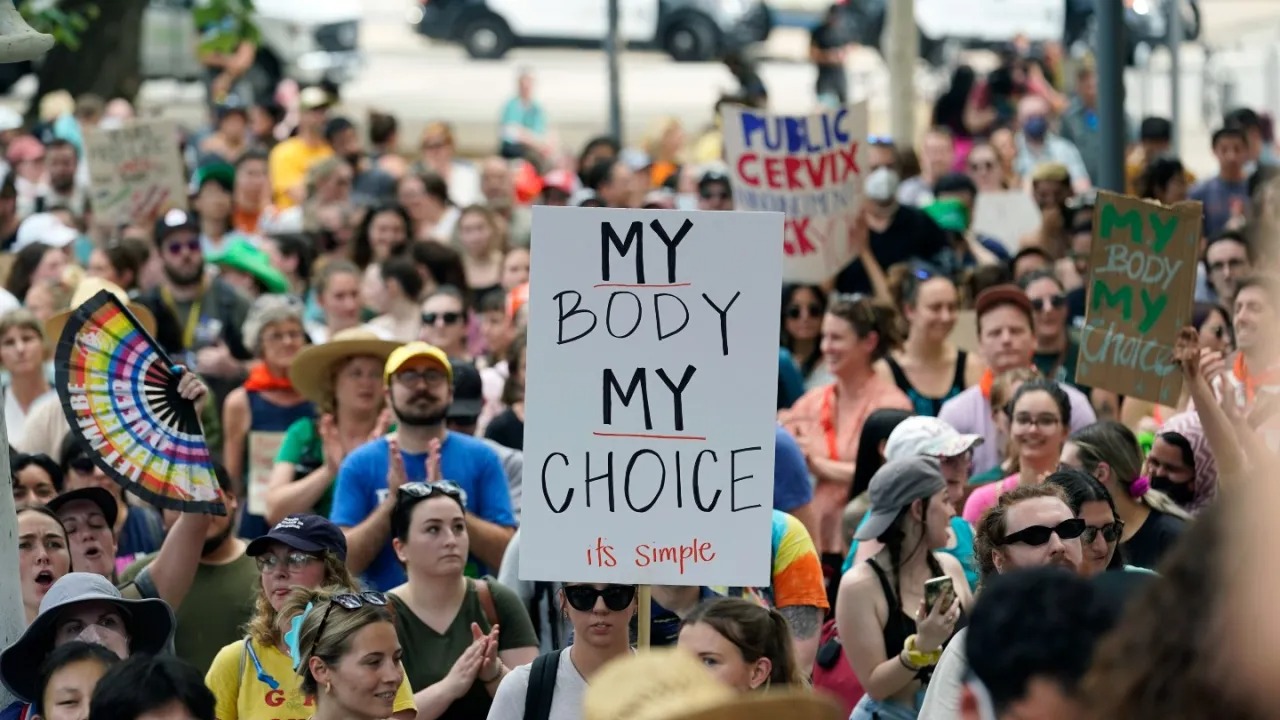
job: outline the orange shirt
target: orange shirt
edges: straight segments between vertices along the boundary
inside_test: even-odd
[[[863,426],[871,413],[879,409],[888,408],[912,411],[913,407],[908,397],[892,383],[875,374],[863,387],[852,404],[841,414],[834,384],[810,390],[795,403],[788,415],[787,429],[798,438],[818,437],[831,450],[828,454],[831,459],[852,463],[856,458]],[[823,553],[846,552],[841,530],[841,517],[848,500],[849,485],[852,481],[852,475],[842,483],[820,481],[815,488],[813,503],[819,526],[816,542]]]

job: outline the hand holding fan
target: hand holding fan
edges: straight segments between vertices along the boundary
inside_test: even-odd
[[[93,460],[109,477],[161,508],[220,515],[227,514],[194,403],[182,397],[178,389],[182,369],[173,363],[120,298],[110,288],[101,290],[69,312],[56,347],[56,387],[72,432],[90,448]]]

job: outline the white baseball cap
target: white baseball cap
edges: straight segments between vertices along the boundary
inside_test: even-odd
[[[66,225],[55,215],[51,213],[35,213],[23,220],[18,229],[16,239],[11,249],[15,253],[32,244],[40,243],[57,248],[66,247],[76,240],[79,234],[76,230]]]
[[[887,440],[885,448],[885,459],[889,461],[917,456],[927,456],[939,458],[945,458],[958,456],[982,444],[985,439],[980,435],[959,433],[947,422],[934,417],[920,416],[913,416],[904,420],[895,427]]]

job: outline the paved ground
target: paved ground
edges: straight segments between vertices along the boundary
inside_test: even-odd
[[[435,118],[452,120],[464,151],[478,155],[494,147],[499,109],[512,93],[517,68],[526,66],[536,70],[539,95],[563,139],[572,147],[605,129],[607,121],[607,75],[603,52],[590,50],[526,49],[514,51],[501,61],[479,62],[468,59],[459,47],[431,42],[413,32],[405,20],[409,0],[366,0],[361,41],[369,61],[364,73],[343,92],[354,116],[371,107],[393,111],[403,122],[402,140],[411,148],[424,123]],[[1206,42],[1215,49],[1210,57],[1200,46],[1185,46],[1182,66],[1183,154],[1192,166],[1206,171],[1212,167],[1205,116],[1220,117],[1223,101],[1216,89],[1222,81],[1230,81],[1236,101],[1280,111],[1280,0],[1202,0]],[[694,133],[710,123],[712,106],[719,93],[736,87],[732,77],[718,64],[676,64],[658,52],[627,52],[621,65],[626,135],[636,142],[656,120],[669,115],[677,116]],[[776,110],[800,113],[813,106],[813,70],[804,60],[808,36],[801,30],[786,29],[775,32],[763,53],[772,59],[761,70]],[[1157,50],[1148,69],[1127,72],[1128,109],[1132,115],[1170,114],[1170,81],[1165,53]],[[855,96],[870,100],[873,133],[888,130],[887,73],[877,52],[862,48],[852,54],[849,64]],[[200,91],[195,87],[154,81],[143,88],[142,103],[191,122],[198,119]],[[917,82],[923,101],[936,91],[942,79],[922,68]],[[1267,73],[1269,59],[1279,69]]]

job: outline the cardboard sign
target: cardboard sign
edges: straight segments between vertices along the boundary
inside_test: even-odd
[[[268,510],[267,499],[270,477],[285,436],[285,432],[250,431],[248,435],[247,491],[249,512],[254,515],[265,516]]]
[[[531,270],[526,381],[525,473],[519,574],[521,579],[647,584],[756,586],[769,584],[777,377],[777,325],[780,309],[782,214],[774,213],[696,212],[534,207],[533,237],[538,249]]]
[[[1037,232],[1040,228],[1042,220],[1040,211],[1029,193],[1020,189],[1000,192],[980,192],[976,197],[970,229],[977,234],[990,237],[998,241],[1012,254],[1016,254],[1020,248],[1022,238]]]
[[[854,253],[848,241],[848,225],[862,204],[863,171],[866,162],[867,110],[865,102],[853,107],[828,110],[811,116],[784,116],[755,111],[741,106],[727,105],[722,110],[724,146],[731,177],[736,211],[782,211],[786,216],[783,240],[785,281],[819,283],[833,277],[853,259]]]
[[[1080,383],[1167,405],[1177,403],[1182,387],[1181,370],[1171,361],[1178,330],[1191,322],[1202,215],[1200,203],[1183,203],[1173,207],[1099,191],[1095,211],[1085,323],[1081,331],[1076,380]]]
[[[156,208],[158,215],[171,208],[187,209],[187,188],[185,167],[180,153],[176,124],[167,120],[133,121],[121,128],[110,130],[86,130],[84,138],[94,213],[97,219],[114,224],[132,221],[134,212],[140,208]]]

